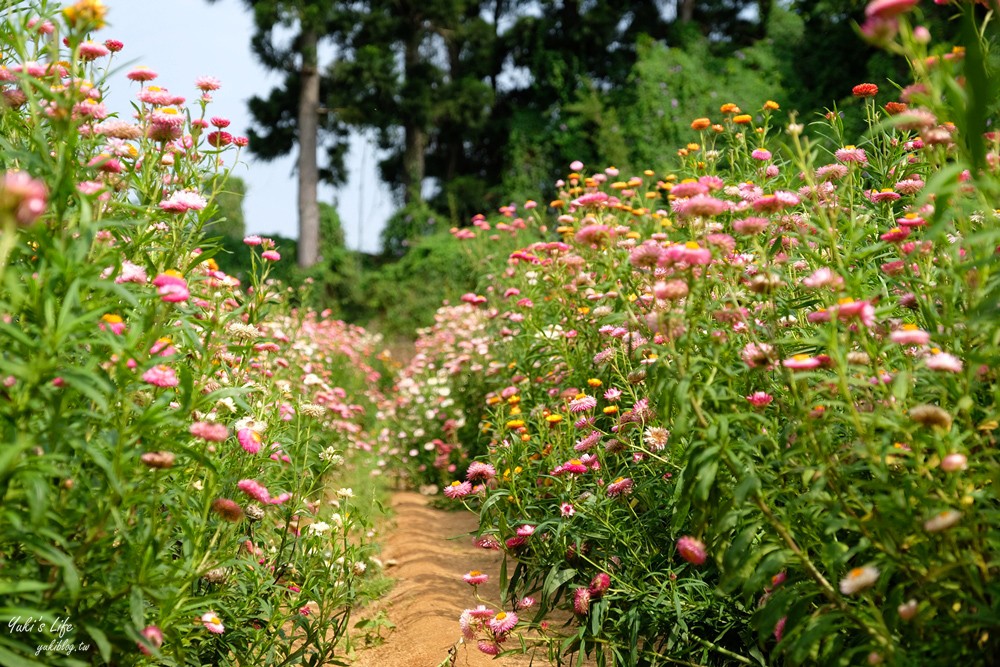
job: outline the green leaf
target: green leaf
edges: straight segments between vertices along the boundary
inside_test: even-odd
[[[93,625],[88,624],[84,624],[84,629],[96,644],[101,656],[105,663],[109,663],[111,658],[112,646],[106,634],[99,628]]]
[[[547,597],[553,593],[559,588],[576,576],[578,570],[570,568],[560,570],[558,564],[552,566],[547,576],[543,585],[543,595]]]

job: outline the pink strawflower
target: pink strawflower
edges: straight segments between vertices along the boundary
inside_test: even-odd
[[[98,43],[91,40],[86,40],[78,46],[80,56],[84,60],[88,61],[97,59],[97,58],[106,56],[110,54],[110,50],[103,44]]]
[[[940,464],[941,469],[946,472],[955,472],[965,470],[968,462],[967,458],[964,454],[958,453],[952,453],[943,458]]]
[[[842,321],[847,321],[853,319],[859,319],[864,326],[869,327],[873,326],[875,322],[875,313],[873,305],[867,300],[856,301],[852,299],[847,299],[839,303],[836,310],[838,318]]]
[[[153,655],[149,648],[150,646],[155,649],[159,649],[162,645],[164,640],[164,636],[161,630],[154,624],[143,629],[140,634],[147,642],[136,641],[139,651],[146,655]]]
[[[812,357],[805,354],[798,354],[790,358],[783,361],[783,365],[788,368],[794,370],[808,370],[817,368],[822,364],[822,360],[817,357]]]
[[[763,161],[771,160],[772,156],[771,152],[767,150],[762,148],[758,148],[751,153],[751,157],[756,160]]]
[[[867,164],[867,157],[865,151],[852,145],[849,145],[835,151],[835,156],[837,160],[843,163],[850,163]]]
[[[249,246],[259,246],[263,243],[263,239],[258,235],[251,235],[244,238],[243,243]]]
[[[466,478],[469,482],[480,481],[488,481],[492,479],[496,476],[496,470],[492,464],[475,461],[468,466]]]
[[[865,15],[870,18],[875,17],[884,19],[891,18],[909,11],[920,2],[917,0],[873,0],[865,7]]]
[[[707,554],[704,544],[698,539],[688,536],[684,536],[677,540],[677,549],[680,555],[687,561],[695,565],[703,565],[707,558]]]
[[[634,481],[630,478],[625,477],[625,478],[620,477],[606,487],[606,493],[608,497],[616,497],[620,495],[626,495],[632,492]]]
[[[787,621],[787,617],[785,616],[780,618],[777,622],[773,631],[773,635],[778,643],[782,640],[785,627]]]
[[[174,370],[170,367],[166,365],[161,364],[153,367],[148,370],[143,374],[142,379],[148,383],[163,388],[177,387],[180,382]]]
[[[177,272],[172,270],[168,270],[154,278],[153,283],[158,289],[158,293],[163,301],[171,303],[177,303],[186,301],[190,296],[186,280]]]
[[[766,407],[768,405],[774,400],[772,395],[762,391],[758,391],[745,397],[748,402],[755,407],[760,408]]]
[[[697,216],[708,217],[719,215],[729,210],[729,203],[706,194],[701,194],[685,199],[680,199],[672,201],[672,208],[679,215],[683,217]]]
[[[104,46],[112,53],[116,53],[121,51],[124,47],[124,43],[119,40],[113,39],[108,39],[104,41]]]
[[[815,288],[827,287],[836,288],[840,288],[844,283],[844,279],[835,273],[828,267],[821,267],[813,272],[809,277],[805,278],[802,282],[806,287]]]
[[[552,475],[558,476],[565,473],[572,475],[585,473],[588,469],[586,465],[579,459],[571,459],[566,462],[558,466],[551,471]]]
[[[962,371],[963,365],[961,360],[955,356],[949,353],[939,351],[928,356],[925,361],[925,364],[928,369],[957,373]]]
[[[573,606],[575,613],[581,616],[585,616],[589,613],[591,597],[590,591],[586,588],[579,588],[574,591],[573,600]]]
[[[570,402],[569,407],[571,413],[575,413],[586,412],[596,407],[597,403],[596,398],[585,395],[581,395]]]
[[[213,610],[202,615],[201,621],[207,630],[215,634],[222,634],[225,630],[224,626],[221,620]]]
[[[158,77],[158,73],[145,66],[137,66],[127,73],[126,76],[131,81],[145,82],[153,80]]]
[[[489,622],[489,627],[498,638],[508,634],[515,626],[519,620],[516,614],[512,612],[508,613],[500,610]]]
[[[698,181],[691,180],[689,181],[683,181],[673,186],[670,190],[670,194],[676,198],[687,198],[701,194],[706,194],[710,191],[710,187],[706,184]]]
[[[250,497],[263,504],[268,504],[279,505],[291,498],[290,494],[284,493],[275,498],[270,497],[268,489],[255,480],[244,479],[238,482],[238,488]]]
[[[203,210],[207,204],[206,199],[198,193],[190,191],[176,191],[166,199],[160,202],[159,207],[163,210],[176,213],[183,213],[190,210]]]
[[[530,524],[526,524],[518,527],[516,531],[517,535],[525,538],[529,537],[533,535],[535,531],[535,526]]]
[[[610,576],[606,573],[600,572],[592,580],[588,589],[592,597],[600,597],[607,591],[611,584]]]
[[[33,178],[24,171],[7,171],[0,180],[0,217],[11,216],[18,225],[28,226],[35,222],[44,212],[46,208],[48,191],[44,183]]]
[[[211,442],[222,442],[226,440],[228,436],[228,428],[223,424],[203,421],[199,421],[192,424],[189,430],[192,436]]]
[[[463,581],[471,585],[476,586],[487,583],[489,578],[487,574],[477,570],[473,570],[463,575]]]
[[[238,430],[237,435],[237,439],[242,448],[250,454],[256,454],[261,450],[262,439],[260,435],[256,430],[248,428],[243,428]]]
[[[496,656],[501,652],[501,647],[495,642],[483,639],[478,641],[477,646],[478,650],[487,655]]]
[[[261,253],[261,258],[267,261],[277,261],[281,259],[281,255],[275,250],[268,250]]]
[[[209,92],[217,90],[221,87],[221,82],[216,78],[212,76],[200,76],[195,81],[195,87],[205,92]]]
[[[560,513],[562,517],[567,518],[571,517],[575,515],[575,509],[573,505],[569,503],[562,503],[560,506]]]
[[[115,279],[115,283],[119,284],[126,283],[130,283],[143,284],[147,282],[148,277],[144,268],[125,259],[122,263],[121,271]],[[107,271],[110,275],[111,268]]]
[[[446,487],[443,492],[445,496],[451,499],[457,499],[469,495],[472,491],[472,486],[470,482],[466,481],[464,482],[456,480]]]
[[[890,340],[895,343],[903,345],[915,345],[920,346],[929,344],[930,334],[918,328],[914,325],[903,325],[900,329],[890,332]]]
[[[207,142],[212,146],[216,148],[221,148],[227,146],[233,142],[233,138],[230,133],[223,131],[213,131],[208,134],[206,138]]]
[[[769,226],[770,222],[767,218],[757,217],[750,217],[739,219],[732,221],[733,230],[735,233],[743,235],[752,235],[763,231]]]

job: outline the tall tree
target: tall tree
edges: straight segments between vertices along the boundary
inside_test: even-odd
[[[320,215],[317,193],[320,180],[336,184],[344,181],[344,157],[347,151],[348,128],[323,108],[322,69],[319,55],[321,42],[334,40],[345,31],[345,14],[338,4],[323,0],[242,0],[253,13],[255,30],[251,41],[255,54],[265,67],[284,74],[284,81],[266,97],[254,97],[248,104],[257,126],[250,130],[250,151],[262,159],[272,159],[289,154],[298,146],[297,167],[298,189],[298,265],[308,267],[318,262],[320,249]],[[327,159],[325,167],[320,166],[318,152],[320,144],[326,145]],[[291,39],[281,39],[280,34],[291,29]]]

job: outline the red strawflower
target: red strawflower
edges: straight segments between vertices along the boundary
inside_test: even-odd
[[[877,85],[870,83],[862,83],[852,87],[852,94],[856,97],[873,97],[878,93],[878,89]]]

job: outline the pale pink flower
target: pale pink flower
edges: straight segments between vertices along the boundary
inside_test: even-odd
[[[221,620],[213,610],[202,615],[201,621],[207,630],[215,634],[222,634],[225,630],[224,626]]]
[[[176,191],[166,199],[160,202],[159,207],[163,210],[176,213],[183,213],[190,210],[203,210],[207,204],[206,199],[201,195],[195,192],[189,191]]]
[[[952,354],[944,352],[936,352],[927,357],[925,361],[926,367],[933,370],[945,371],[949,372],[958,373],[962,371],[963,365],[961,360]]]
[[[852,145],[849,145],[835,151],[835,156],[837,160],[843,163],[850,163],[867,164],[867,157],[864,149],[858,148]]]
[[[457,499],[469,495],[472,491],[472,486],[470,482],[466,481],[464,482],[456,480],[446,487],[443,492],[445,496],[451,499]]]
[[[228,436],[228,428],[223,424],[211,422],[199,421],[192,424],[189,430],[192,436],[211,442],[222,442],[226,440]]]
[[[940,464],[941,469],[946,472],[956,472],[964,470],[967,468],[967,458],[964,454],[958,453],[952,453],[943,458]]]
[[[250,235],[245,237],[243,241],[245,245],[252,246],[259,246],[263,243],[263,239],[258,235]]]
[[[500,611],[489,622],[489,627],[498,638],[507,634],[515,627],[519,620],[516,614],[512,612],[508,613]]]
[[[205,92],[209,92],[217,90],[221,87],[221,82],[216,78],[212,76],[200,76],[195,81],[195,87]]]
[[[574,506],[570,503],[562,503],[560,506],[560,513],[562,517],[567,518],[571,517],[575,515],[575,510]]]
[[[840,288],[844,283],[844,279],[835,273],[828,267],[821,267],[816,270],[808,277],[802,281],[806,287],[815,288],[827,287],[836,288]]]
[[[797,354],[791,358],[783,361],[783,365],[788,368],[794,370],[808,370],[818,368],[822,363],[821,359],[804,354]]]
[[[476,586],[487,583],[489,578],[487,574],[477,570],[473,570],[463,575],[463,581],[471,585]]]
[[[929,344],[930,334],[918,328],[914,325],[903,325],[900,329],[890,332],[890,340],[895,343],[903,345],[915,345],[920,346]]]
[[[581,395],[571,401],[569,407],[571,413],[577,413],[586,412],[596,407],[597,403],[596,398],[586,395]]]

